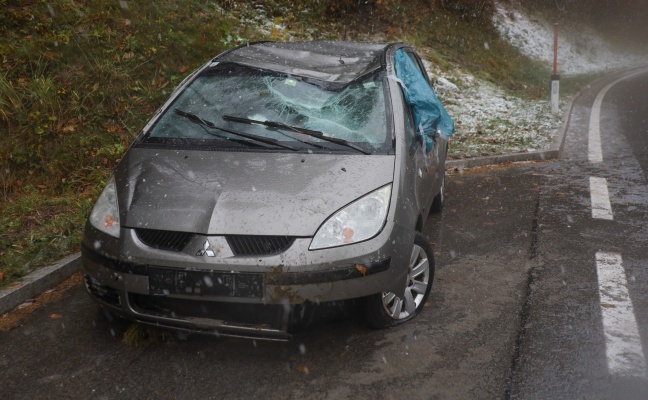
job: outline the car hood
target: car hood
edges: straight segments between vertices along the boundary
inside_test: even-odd
[[[313,236],[321,224],[333,213],[353,201],[393,180],[395,156],[389,155],[368,155],[302,154],[168,150],[131,148],[115,171],[122,227],[190,232],[204,234]]]

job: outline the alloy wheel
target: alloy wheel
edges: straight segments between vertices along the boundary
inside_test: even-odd
[[[423,248],[414,243],[410,259],[406,286],[404,295],[402,299],[391,292],[382,292],[382,301],[384,309],[391,318],[398,320],[404,319],[415,313],[418,308],[422,306],[422,302],[425,296],[430,280],[430,267],[427,255]]]

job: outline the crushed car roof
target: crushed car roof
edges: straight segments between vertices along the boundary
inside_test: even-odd
[[[265,42],[245,45],[225,53],[213,60],[215,62],[231,62],[240,64],[329,82],[342,83],[348,83],[380,68],[383,63],[383,55],[390,43],[336,42],[330,41],[305,41],[301,42]]]

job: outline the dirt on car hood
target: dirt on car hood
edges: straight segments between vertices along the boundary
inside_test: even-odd
[[[331,214],[365,194],[393,181],[394,155],[375,155],[297,154],[150,149],[131,148],[115,172],[122,226],[130,228],[142,228],[199,233],[203,234],[313,236],[318,228]]]

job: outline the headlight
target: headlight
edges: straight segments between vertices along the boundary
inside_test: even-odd
[[[313,250],[350,244],[367,240],[377,235],[382,229],[385,223],[390,201],[392,185],[389,184],[355,201],[334,214],[319,228],[312,241],[309,249]]]
[[[120,234],[120,227],[119,210],[118,206],[116,186],[114,177],[111,177],[109,181],[96,202],[91,212],[89,220],[92,225],[99,230],[111,236],[118,238]]]

